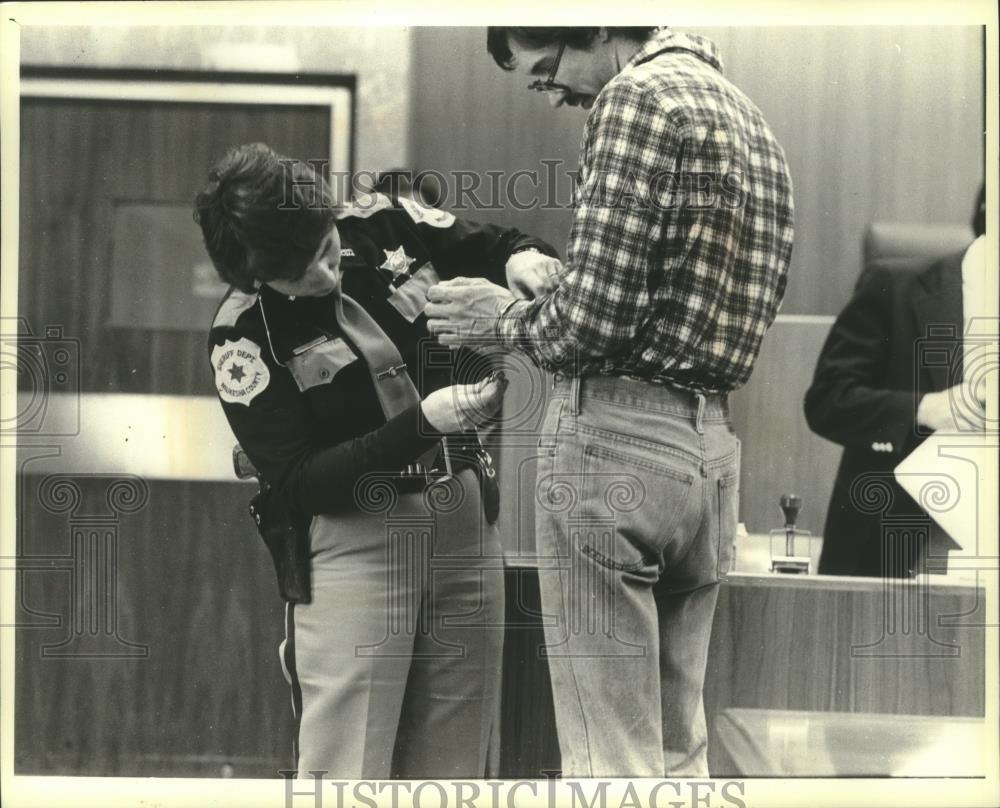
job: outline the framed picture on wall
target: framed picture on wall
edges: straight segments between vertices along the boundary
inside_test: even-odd
[[[105,323],[116,329],[203,331],[226,287],[217,279],[191,215],[191,195],[203,184],[205,169],[232,144],[262,140],[280,152],[309,160],[330,177],[348,177],[352,167],[354,80],[352,76],[200,72],[182,71],[23,67],[21,77],[22,175],[27,187],[40,191],[22,195],[22,234],[31,235],[37,222],[51,220],[65,251],[70,243],[87,249],[63,257],[75,263],[90,292],[105,301],[101,307]],[[22,248],[21,271],[27,286],[44,288],[49,271],[35,262],[35,253],[27,243]],[[76,224],[85,244],[60,231]],[[75,181],[49,185],[48,177]],[[65,279],[65,261],[61,269],[52,276]]]

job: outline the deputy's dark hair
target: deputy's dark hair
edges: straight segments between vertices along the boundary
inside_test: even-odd
[[[974,234],[977,238],[985,234],[986,224],[985,220],[986,216],[986,206],[985,183],[982,183],[977,199],[971,223]]]
[[[511,40],[526,49],[537,49],[563,42],[569,47],[579,50],[587,48],[598,35],[602,28],[596,27],[489,27],[487,31],[487,48],[496,63],[505,70],[512,70],[514,66],[514,57],[510,47]],[[635,41],[645,41],[656,27],[614,27],[606,29],[611,33]]]
[[[194,198],[194,219],[200,225],[208,254],[221,278],[245,292],[253,292],[258,282],[296,277],[304,271],[336,219],[336,208],[324,179],[304,162],[279,155],[263,142],[235,146],[209,170],[207,186]]]

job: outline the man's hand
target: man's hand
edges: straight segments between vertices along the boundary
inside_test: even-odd
[[[942,391],[925,394],[919,402],[916,416],[918,424],[935,431],[957,432],[984,431],[986,424],[985,401],[975,394],[971,386],[965,382]]]
[[[509,291],[486,280],[460,277],[431,286],[427,294],[429,302],[425,310],[428,320],[428,329],[444,346],[457,347],[470,344],[474,347],[494,342],[496,321],[506,305],[516,299]]]
[[[548,294],[555,290],[559,284],[559,275],[563,267],[559,260],[536,251],[522,251],[511,256],[506,263],[506,278],[511,292],[519,299],[530,299]]]
[[[484,425],[499,411],[507,383],[502,375],[488,377],[476,384],[454,385],[437,390],[426,397],[421,403],[421,407],[428,422],[440,432],[446,434],[467,431]]]

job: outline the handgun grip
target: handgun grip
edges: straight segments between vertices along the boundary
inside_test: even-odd
[[[235,444],[233,448],[232,457],[234,472],[237,478],[243,480],[254,478],[259,478],[259,474],[249,457],[239,444]]]

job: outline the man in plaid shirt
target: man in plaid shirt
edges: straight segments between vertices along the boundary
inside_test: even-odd
[[[429,290],[430,330],[449,346],[496,340],[553,372],[554,384],[541,435],[536,520],[543,610],[552,616],[546,635],[564,776],[704,776],[708,775],[702,689],[718,584],[730,565],[737,515],[738,443],[730,424],[726,394],[745,383],[782,298],[792,244],[791,182],[783,153],[757,107],[722,75],[717,49],[709,40],[662,29],[608,28],[490,28],[487,47],[498,65],[534,79],[529,87],[546,93],[554,103],[590,108],[582,140],[577,195],[566,266],[558,268],[557,282],[540,278],[517,296],[481,280],[455,279]]]

